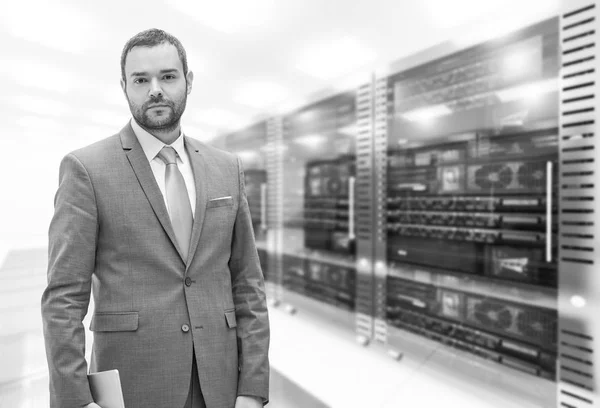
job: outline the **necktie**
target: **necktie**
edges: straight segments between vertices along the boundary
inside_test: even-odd
[[[183,177],[177,165],[176,158],[176,151],[170,146],[166,146],[158,153],[158,157],[166,164],[165,178],[166,182],[166,193],[170,216],[176,239],[183,254],[185,260],[187,260],[193,221],[191,207],[188,194]]]

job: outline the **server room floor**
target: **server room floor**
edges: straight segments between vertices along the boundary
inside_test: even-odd
[[[493,385],[483,386],[479,383],[466,381],[458,372],[453,373],[452,368],[440,370],[434,358],[425,360],[406,356],[399,363],[374,346],[366,348],[357,343],[351,331],[321,314],[302,309],[291,316],[283,305],[270,308],[271,336],[270,360],[272,369],[270,406],[275,408],[368,407],[394,408],[407,406],[457,408],[551,408],[548,402],[526,400]],[[48,382],[39,308],[39,300],[45,284],[45,249],[13,254],[0,268],[0,408],[42,408],[48,406]]]
[[[450,408],[551,408],[555,406],[553,395],[542,395],[538,398],[525,398],[518,393],[494,383],[495,379],[500,383],[504,380],[500,377],[495,378],[494,373],[480,381],[471,381],[460,372],[460,364],[456,364],[454,372],[452,359],[449,367],[440,370],[440,364],[447,364],[449,359],[434,357],[423,359],[406,356],[399,362],[388,356],[384,350],[375,350],[376,346],[365,348],[356,342],[346,329],[311,312],[299,310],[293,317],[282,308],[271,308],[270,316],[272,331],[270,359],[273,367],[330,407],[363,407],[396,408],[401,407]],[[527,379],[515,371],[515,378]],[[538,393],[547,393],[546,387]]]

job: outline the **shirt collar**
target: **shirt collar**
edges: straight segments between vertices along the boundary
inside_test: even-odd
[[[131,126],[149,162],[153,160],[166,144],[145,130],[133,119],[131,119]],[[180,135],[170,146],[174,148],[178,155],[180,160],[185,163],[184,133],[180,130]]]

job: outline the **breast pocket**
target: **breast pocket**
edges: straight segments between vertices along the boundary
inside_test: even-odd
[[[233,199],[230,195],[225,197],[221,197],[212,199],[210,199],[207,204],[207,209],[221,207],[225,207],[229,206],[230,207],[234,205]]]
[[[109,332],[132,331],[136,331],[138,328],[139,316],[138,312],[98,312],[93,315],[90,326],[90,330],[96,332]]]

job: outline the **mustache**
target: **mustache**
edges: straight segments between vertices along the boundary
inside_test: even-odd
[[[174,106],[173,102],[166,100],[162,98],[156,98],[146,102],[141,106],[144,110],[157,106],[167,106],[173,108]]]

